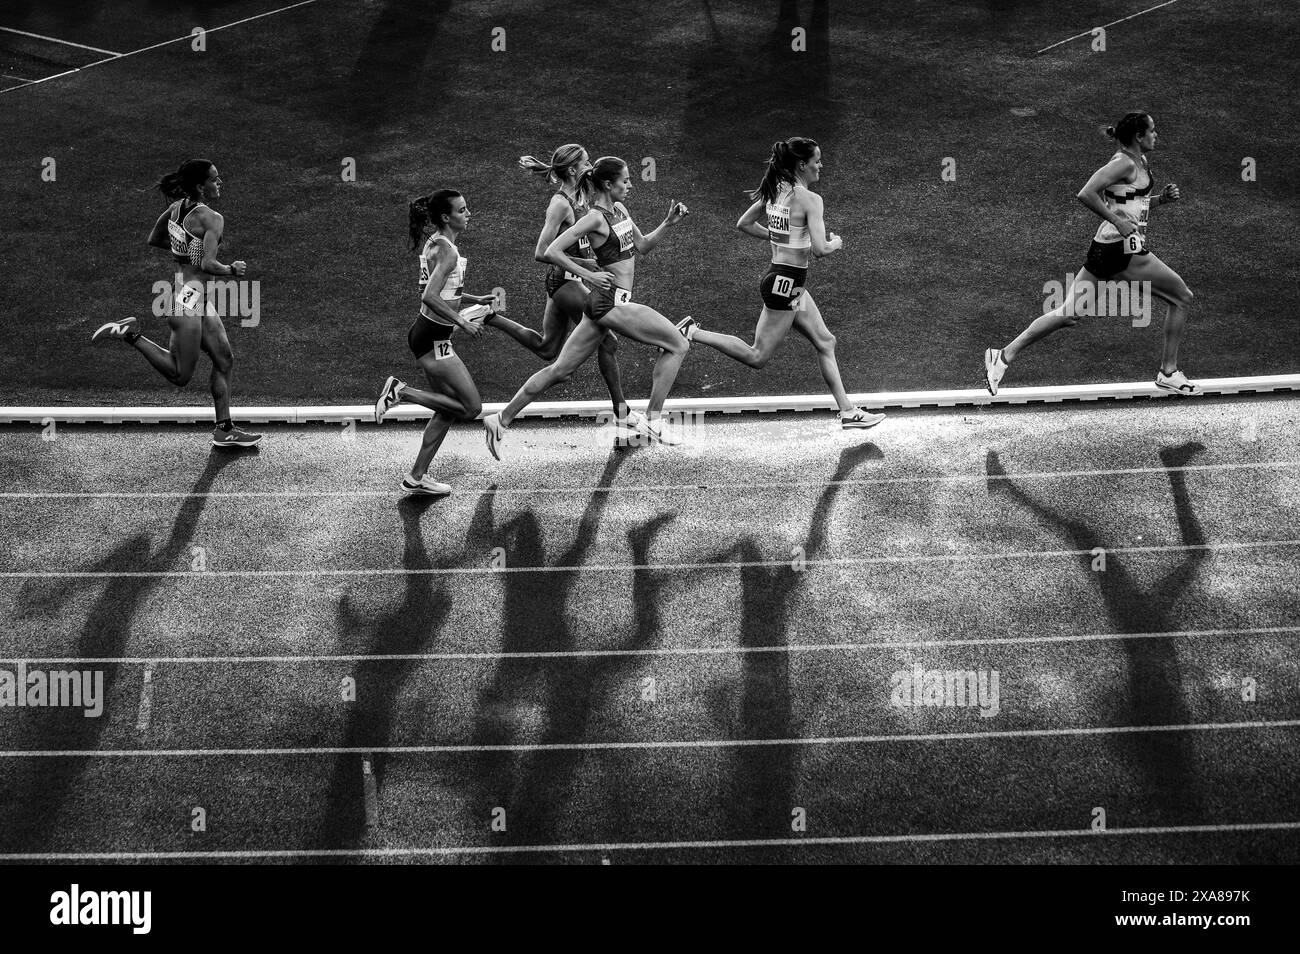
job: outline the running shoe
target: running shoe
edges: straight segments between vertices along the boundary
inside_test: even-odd
[[[837,415],[843,429],[866,428],[876,426],[885,419],[885,415],[881,413],[873,413],[861,408],[854,408],[848,411],[840,411]]]
[[[129,317],[121,321],[105,323],[94,332],[91,340],[96,341],[102,337],[123,338],[128,331],[135,330],[131,327],[136,321],[136,317]]]
[[[499,445],[504,439],[506,426],[502,424],[499,413],[487,415],[482,419],[485,430],[486,443],[489,451],[495,459],[500,460]]]
[[[394,376],[389,376],[386,381],[375,405],[375,420],[377,424],[382,423],[385,413],[400,402],[400,390],[406,385]]]
[[[673,446],[683,444],[684,436],[680,428],[661,418],[653,421],[643,418],[635,429],[638,434],[648,437],[651,441]]]
[[[224,431],[219,428],[214,428],[212,443],[215,447],[228,449],[253,447],[259,444],[262,439],[262,435],[248,433],[232,426],[229,431]]]
[[[1155,383],[1157,387],[1168,392],[1181,395],[1198,395],[1203,393],[1203,387],[1189,381],[1181,370],[1176,370],[1171,374],[1167,375],[1162,371],[1158,373]]]
[[[408,474],[401,482],[401,487],[404,492],[414,495],[449,495],[452,491],[452,486],[432,480],[427,474],[418,480]]]
[[[676,330],[689,342],[692,341],[695,333],[700,327],[700,323],[691,316],[687,316],[675,325]]]
[[[991,395],[996,397],[1001,380],[1009,366],[1003,359],[1003,353],[1001,349],[986,349],[985,356],[986,385]]]
[[[637,431],[646,420],[643,414],[635,410],[629,408],[626,416],[622,419],[615,419],[615,424],[619,427],[625,428],[629,430]]]

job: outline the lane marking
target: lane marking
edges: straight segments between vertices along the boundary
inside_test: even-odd
[[[501,854],[685,850],[927,843],[1029,839],[1084,838],[1101,840],[1121,836],[1152,836],[1178,834],[1206,834],[1300,830],[1300,821],[1283,821],[1196,825],[1108,828],[1100,833],[1089,828],[1081,829],[945,833],[915,833],[892,835],[831,836],[718,840],[696,840],[483,846],[446,846],[345,849],[274,849],[256,850],[5,853],[0,855],[2,861],[120,861],[331,857],[366,858]]]
[[[408,755],[483,753],[530,753],[576,751],[721,749],[762,747],[829,746],[896,743],[965,741],[1060,737],[1080,737],[1137,734],[1292,728],[1300,727],[1300,719],[1246,722],[1102,727],[1078,727],[922,734],[884,734],[880,735],[708,740],[618,741],[574,743],[462,744],[366,747],[316,747],[199,749],[6,750],[0,750],[0,758],[172,758],[329,756],[378,753]]]
[[[143,673],[141,693],[136,727],[138,731],[143,732],[149,728],[152,709],[152,685],[153,663],[147,662]]]
[[[1179,0],[1165,0],[1163,2],[1110,23],[1103,24],[1101,28],[1105,29],[1177,2]],[[1074,40],[1092,35],[1092,30],[1097,28],[1092,28],[1084,32],[1060,41],[1037,51],[1032,55],[1036,56]]]
[[[1132,633],[1070,634],[1050,636],[1025,636],[816,644],[790,644],[774,646],[723,646],[517,652],[451,652],[373,655],[363,654],[341,654],[270,656],[97,657],[22,657],[0,658],[0,664],[37,666],[66,665],[147,665],[312,664],[378,662],[508,660],[635,657],[640,656],[718,656],[791,653],[854,652],[907,648],[918,649],[973,646],[1034,645],[1081,642],[1100,642],[1148,639],[1187,639],[1300,634],[1300,626],[1279,626]]]
[[[24,31],[13,28],[0,26],[0,32],[6,32],[69,46],[100,53],[108,54],[110,58],[117,58],[124,55],[115,51],[100,48],[81,44],[57,38]],[[27,82],[40,82],[36,80]]]
[[[811,489],[899,484],[1000,481],[1111,476],[1144,476],[1183,473],[1297,468],[1300,461],[1269,461],[1160,467],[1027,472],[1012,474],[952,474],[882,477],[819,481],[665,484],[653,485],[486,488],[454,494],[452,498],[476,499],[482,496],[597,493],[643,493],[656,492]],[[284,491],[131,492],[0,492],[0,499],[127,499],[260,498],[395,498],[395,494],[388,490],[325,491],[311,490],[288,490]]]
[[[173,44],[193,40],[193,34],[187,33],[186,35],[124,53],[115,53],[110,56],[61,73],[0,90],[0,93],[21,89],[47,82],[104,64]],[[317,2],[317,0],[299,0],[299,2],[281,8],[215,27],[204,28],[205,34],[210,34],[256,20]]]
[[[62,579],[189,578],[198,580],[221,578],[272,578],[452,576],[551,573],[596,573],[615,572],[713,570],[790,567],[791,559],[665,564],[593,564],[545,566],[501,567],[304,569],[297,570],[47,571],[0,571],[0,579]],[[805,567],[830,566],[898,565],[1092,556],[1093,550],[1053,550],[1049,551],[1021,551],[905,556],[810,559],[802,561]],[[1277,540],[1133,547],[1104,547],[1106,554],[1174,553],[1199,551],[1228,552],[1282,548],[1300,546],[1300,540]]]

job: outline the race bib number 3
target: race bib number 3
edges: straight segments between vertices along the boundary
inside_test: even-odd
[[[182,313],[189,314],[198,313],[202,300],[202,291],[200,286],[192,284],[187,284],[182,286],[176,300]]]
[[[630,290],[619,288],[614,288],[614,300],[615,306],[626,304],[632,302],[632,294]]]
[[[455,357],[455,353],[450,340],[436,341],[433,351],[436,360],[442,360]]]

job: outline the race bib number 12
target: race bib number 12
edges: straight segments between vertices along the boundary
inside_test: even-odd
[[[435,360],[441,360],[454,357],[455,353],[450,340],[443,340],[435,343],[434,350]]]

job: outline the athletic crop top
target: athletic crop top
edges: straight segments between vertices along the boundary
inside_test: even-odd
[[[775,200],[766,203],[767,225],[771,244],[774,252],[779,249],[801,250],[811,248],[811,241],[806,223],[800,226],[791,227],[791,214],[790,201],[793,194],[794,187],[785,181],[779,185]]]
[[[593,206],[605,219],[610,230],[608,238],[598,247],[593,249],[598,266],[602,268],[612,263],[631,259],[635,253],[634,245],[633,224],[630,218],[616,208],[612,213],[598,206]]]
[[[565,250],[565,254],[571,257],[589,259],[594,257],[588,236],[580,236],[575,245]],[[585,202],[581,204],[560,190],[558,194],[567,201],[573,213],[575,224],[589,209]]]
[[[1150,201],[1149,195],[1154,184],[1144,156],[1141,167],[1148,177],[1148,185],[1140,189],[1130,183],[1117,183],[1104,190],[1103,195],[1107,205],[1115,214],[1132,222],[1137,225],[1138,232],[1145,243]],[[1122,237],[1116,228],[1108,221],[1103,221],[1095,234],[1094,240],[1100,243],[1111,243],[1120,241]],[[1123,154],[1117,151],[1116,156]]]
[[[445,243],[456,257],[456,265],[449,273],[439,293],[439,297],[448,302],[456,301],[461,297],[467,265],[467,259],[459,254],[457,247],[442,235],[435,233],[426,242],[420,254],[420,288],[422,293],[433,270],[432,262],[434,248],[437,242],[441,241]],[[433,313],[422,301],[421,308],[421,315],[428,319],[441,324],[454,324]]]
[[[194,266],[200,266],[203,256],[203,240],[195,236],[184,227],[184,221],[189,213],[200,207],[200,203],[189,204],[189,200],[181,199],[173,206],[167,225],[171,252],[177,262],[186,262]]]

